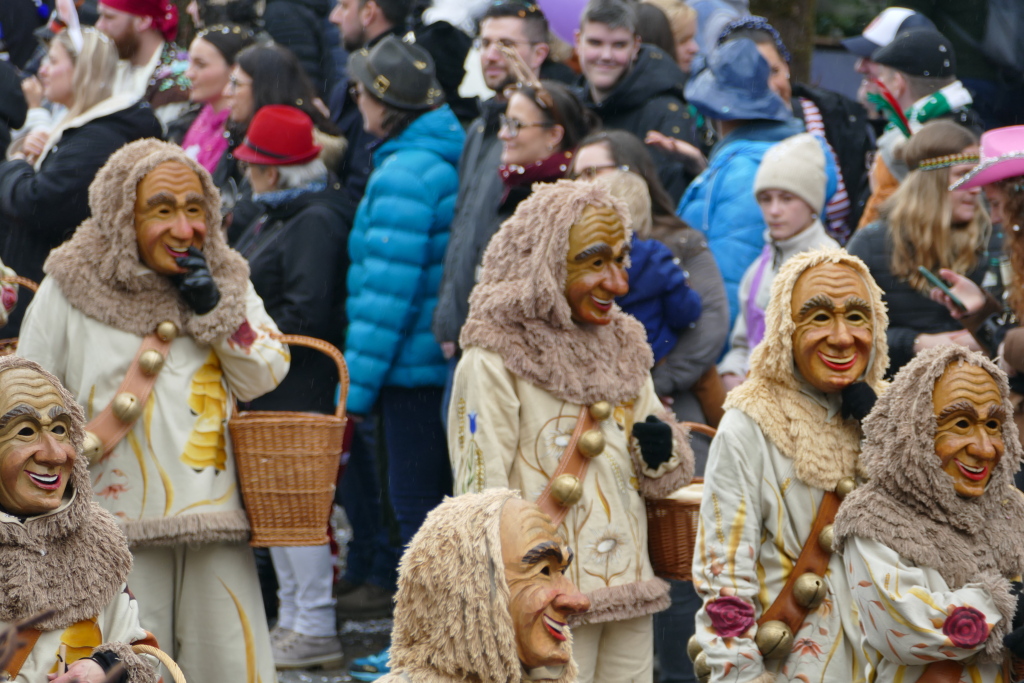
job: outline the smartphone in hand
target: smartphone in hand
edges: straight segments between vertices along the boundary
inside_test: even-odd
[[[924,277],[935,287],[942,291],[961,312],[966,312],[967,308],[959,298],[952,292],[947,283],[923,266],[919,266],[918,271]]]

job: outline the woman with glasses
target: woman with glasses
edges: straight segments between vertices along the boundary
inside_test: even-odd
[[[69,238],[81,222],[89,216],[88,189],[98,170],[116,150],[128,142],[147,137],[162,137],[162,129],[149,106],[126,96],[113,96],[112,91],[119,55],[112,41],[97,30],[85,28],[73,39],[67,30],[51,39],[47,57],[39,72],[44,96],[49,102],[66,107],[66,112],[52,130],[35,130],[22,140],[20,149],[0,165],[0,223],[3,227],[2,261],[19,274],[39,282],[43,275],[43,264],[50,250]],[[4,331],[5,336],[17,336],[27,297],[23,297]]]
[[[237,25],[220,25],[201,30],[193,40],[189,48],[189,65],[186,75],[193,85],[189,96],[194,106],[186,113],[168,126],[168,140],[180,144],[185,151],[213,175],[221,159],[228,150],[228,140],[225,135],[230,108],[226,91],[237,54],[253,43],[253,34]]]

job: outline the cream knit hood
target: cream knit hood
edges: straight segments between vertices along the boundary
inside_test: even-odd
[[[504,504],[520,494],[506,489],[490,489],[480,493],[448,498],[430,513],[405,552],[400,563],[390,658],[391,674],[381,679],[380,683],[520,683],[528,680],[518,657],[512,620],[509,610],[509,588],[505,580],[500,535],[500,520]],[[576,680],[577,667],[571,660],[555,683],[570,683]]]
[[[882,543],[916,565],[933,568],[954,591],[969,583],[981,583],[990,591],[1004,617],[988,640],[985,652],[994,660],[1002,656],[1002,636],[1009,631],[1016,605],[1007,580],[1024,573],[1024,499],[1014,486],[1013,477],[1024,454],[1016,425],[1009,417],[1003,421],[1002,432],[1005,451],[982,496],[964,499],[956,494],[951,477],[943,471],[935,450],[936,421],[932,398],[935,384],[950,363],[966,363],[983,368],[997,380],[1007,417],[1013,414],[1006,375],[989,360],[956,344],[925,350],[901,370],[863,423],[865,435],[862,458],[871,480],[845,499],[835,519],[835,548],[841,552],[848,538],[855,535]]]
[[[227,246],[221,224],[219,194],[209,173],[175,145],[150,138],[127,144],[117,151],[98,172],[89,189],[91,216],[82,223],[68,242],[52,251],[44,265],[44,272],[55,280],[69,302],[88,316],[117,329],[142,336],[153,332],[159,323],[169,319],[198,342],[207,343],[234,332],[245,318],[245,300],[248,283],[248,266],[240,254]],[[211,312],[199,317],[184,303],[170,279],[147,269],[140,260],[134,222],[134,209],[138,184],[154,167],[169,161],[185,164],[197,174],[203,186],[207,228],[203,251],[221,294],[221,301]]]
[[[618,213],[627,227],[626,240],[631,238],[629,213],[625,206],[598,183],[561,180],[554,183],[534,185],[531,196],[519,204],[513,216],[504,222],[490,242],[484,256],[480,280],[471,294],[469,315],[460,335],[461,347],[479,346],[499,354],[510,371],[569,403],[587,405],[598,401],[625,402],[635,400],[647,379],[654,360],[642,324],[614,305],[609,324],[581,326],[574,322],[564,293],[569,232],[587,206],[609,207]]]
[[[873,322],[873,348],[864,379],[879,395],[885,389],[883,377],[888,364],[888,348],[886,338],[888,319],[882,293],[862,261],[841,249],[820,249],[793,256],[780,270],[773,283],[770,302],[766,310],[764,338],[751,353],[748,379],[728,394],[724,407],[739,409],[756,421],[767,438],[786,456],[794,461],[796,476],[808,486],[832,491],[839,479],[864,473],[858,466],[861,432],[857,420],[845,419],[838,412],[832,416],[822,401],[828,400],[799,376],[793,360],[792,337],[796,326],[791,313],[791,299],[796,282],[804,271],[824,263],[839,263],[847,265],[861,275],[869,291]]]

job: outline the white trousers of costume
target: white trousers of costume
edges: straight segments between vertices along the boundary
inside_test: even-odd
[[[579,667],[578,683],[651,683],[653,679],[653,618],[649,615],[632,619],[580,626],[572,628],[573,642],[573,656]]]
[[[134,565],[127,584],[139,603],[141,625],[155,635],[161,648],[175,659],[189,683],[224,683],[228,681],[257,681],[271,683],[277,681],[260,587],[252,550],[244,543],[208,543],[193,546],[185,545],[133,549]]]
[[[279,585],[278,595],[279,601],[278,626],[309,636],[337,636],[335,601],[332,594],[333,574],[333,560],[329,543],[318,546],[288,547],[273,547],[270,551]]]

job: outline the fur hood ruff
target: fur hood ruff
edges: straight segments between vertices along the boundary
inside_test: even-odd
[[[391,674],[381,679],[381,683],[518,683],[529,681],[518,658],[514,629],[509,609],[510,591],[505,579],[500,536],[500,518],[504,504],[520,494],[506,489],[489,489],[481,493],[446,498],[442,504],[430,512],[401,559],[390,655]],[[573,659],[554,683],[571,683],[577,679],[577,667]]]
[[[152,333],[160,322],[171,320],[184,333],[201,343],[210,343],[235,331],[245,318],[245,301],[249,271],[245,259],[227,245],[221,225],[219,194],[208,172],[184,154],[178,146],[150,138],[131,143],[118,150],[99,171],[89,189],[90,218],[83,222],[69,241],[51,252],[44,265],[44,272],[54,279],[69,302],[88,316],[117,329],[141,336]],[[204,188],[207,230],[203,251],[221,294],[219,305],[206,315],[198,316],[184,303],[170,279],[147,269],[140,260],[134,223],[134,211],[137,185],[155,166],[168,161],[183,163],[197,173]]]
[[[460,336],[461,347],[479,346],[499,354],[510,371],[566,402],[585,406],[598,401],[627,402],[637,398],[648,376],[654,360],[643,325],[614,305],[609,324],[581,326],[574,322],[564,293],[569,232],[587,206],[610,207],[622,217],[628,241],[631,237],[629,211],[600,184],[559,179],[556,183],[535,183],[531,196],[519,204],[513,216],[504,222],[485,252],[480,280],[471,293],[469,314]]]
[[[880,398],[863,424],[865,436],[862,458],[871,480],[845,499],[835,519],[835,549],[840,552],[851,535],[881,542],[912,563],[936,570],[954,591],[969,583],[980,583],[991,593],[1004,617],[989,636],[984,653],[997,662],[1003,654],[1002,637],[1010,630],[1017,599],[1010,593],[1008,580],[1024,573],[1024,499],[1014,486],[1013,477],[1024,454],[1014,420],[1006,375],[989,360],[958,345],[947,345],[922,352],[898,373],[887,393]],[[982,497],[964,499],[955,493],[951,477],[943,471],[934,446],[936,427],[932,398],[935,384],[949,364],[959,362],[981,367],[997,379],[1007,417],[1001,426],[1005,451]]]
[[[56,378],[32,361],[13,356],[0,358],[0,372],[14,367],[25,367],[44,375],[59,392],[71,416],[71,441],[77,455],[65,500],[56,511],[23,520],[0,511],[0,620],[11,623],[53,608],[57,612],[38,626],[42,630],[62,630],[77,622],[97,616],[121,591],[132,565],[132,558],[124,535],[113,516],[93,502],[87,459],[83,454],[84,419],[82,408]]]
[[[838,412],[829,419],[829,410],[805,392],[814,391],[798,374],[793,360],[792,339],[795,326],[791,313],[792,292],[799,277],[806,270],[823,263],[841,263],[849,266],[859,273],[867,285],[873,316],[873,352],[863,379],[880,395],[885,387],[883,377],[888,365],[888,349],[886,337],[888,318],[881,291],[861,260],[841,249],[832,248],[810,251],[794,256],[781,268],[772,285],[769,305],[766,310],[764,338],[751,353],[748,379],[726,396],[725,409],[737,408],[752,418],[772,443],[787,457],[793,460],[796,477],[811,487],[832,491],[840,479],[865,474],[859,465],[861,429],[856,420],[843,418]]]

